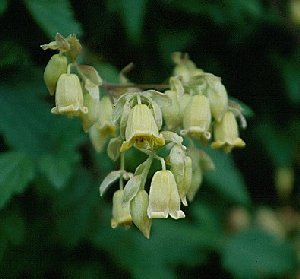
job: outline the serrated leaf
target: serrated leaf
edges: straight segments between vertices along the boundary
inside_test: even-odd
[[[263,231],[256,229],[251,229],[251,230],[238,234],[231,238],[225,247],[223,254],[223,266],[234,274],[236,278],[249,279],[261,278],[262,273],[265,278],[281,277],[288,274],[296,268],[297,262],[295,253],[288,244]]]
[[[123,199],[123,200],[125,203],[128,202],[135,197],[135,196],[139,190],[141,186],[142,179],[142,175],[135,175],[128,181],[124,188]]]
[[[116,181],[120,178],[121,171],[112,171],[107,175],[101,183],[99,188],[100,196],[102,196],[109,187],[110,186]]]
[[[25,0],[25,3],[28,9],[36,21],[49,37],[53,38],[58,31],[66,36],[66,35],[74,33],[78,35],[82,33],[81,27],[74,17],[71,4],[70,4],[69,0],[51,0],[53,1],[45,0]]]
[[[0,208],[2,208],[11,197],[16,194],[23,192],[25,188],[28,184],[33,178],[34,174],[34,167],[32,162],[25,154],[14,152],[3,153],[0,157]]]
[[[125,29],[129,37],[132,41],[137,42],[141,35],[141,33],[143,26],[143,22],[146,10],[146,8],[147,0],[120,0],[120,10],[123,20],[125,27]]]
[[[120,154],[120,148],[122,144],[123,140],[119,137],[115,137],[117,138],[113,138],[109,141],[107,149],[107,153],[110,159],[113,159],[111,160],[115,161],[119,158]]]

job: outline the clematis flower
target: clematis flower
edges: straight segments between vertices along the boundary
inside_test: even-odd
[[[54,54],[49,61],[46,67],[45,66],[44,76],[44,80],[50,94],[50,95],[54,95],[56,88],[57,82],[59,78],[62,74],[67,72],[67,59],[65,56],[58,54]]]
[[[97,152],[101,152],[102,151],[105,144],[110,137],[115,135],[116,126],[113,124],[112,119],[112,104],[109,98],[109,97],[106,96],[102,98],[98,104],[98,119],[96,123],[89,128],[89,133],[90,139],[94,147]]]
[[[184,130],[182,132],[183,135],[188,134],[192,137],[199,139],[203,139],[208,140],[211,138],[211,134],[209,131],[211,123],[211,117],[212,119],[210,108],[209,101],[207,97],[203,95],[196,95],[191,98],[189,104],[185,107],[183,122],[184,126]]]
[[[118,190],[114,193],[113,200],[113,207],[112,211],[111,228],[115,228],[119,225],[130,226],[132,222],[132,218],[130,214],[130,202],[123,202],[123,196],[124,190]]]
[[[234,115],[231,111],[227,111],[220,122],[216,122],[214,125],[214,137],[215,141],[211,144],[211,147],[215,149],[220,148],[224,148],[225,152],[229,152],[234,148],[242,148],[245,146],[245,142],[240,138],[239,139],[237,122]]]
[[[176,183],[174,176],[171,171],[165,170],[157,171],[153,176],[150,188],[149,195],[149,205],[147,211],[149,218],[167,218],[169,214],[172,218],[176,219],[180,218],[184,218],[185,216],[184,212],[180,210],[180,199]]]
[[[67,74],[65,73],[60,76],[57,82],[57,86],[56,90],[55,97],[56,106],[51,109],[51,113],[56,114],[65,114],[71,116],[78,116],[82,113],[84,114],[88,113],[88,108],[84,106],[83,101],[83,94],[79,79],[76,74]]]
[[[121,153],[127,150],[133,145],[139,148],[148,149],[152,149],[156,146],[161,146],[165,144],[165,141],[162,135],[158,133],[158,128],[156,124],[153,116],[148,106],[144,104],[137,104],[131,110],[128,117],[126,129],[125,133],[125,137],[126,141],[124,141],[120,149]]]

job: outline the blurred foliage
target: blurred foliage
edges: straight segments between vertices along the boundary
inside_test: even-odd
[[[231,278],[295,278],[299,276],[300,242],[300,217],[299,213],[300,169],[300,29],[296,1],[247,0],[205,1],[199,0],[160,0],[154,1],[138,0],[106,1],[0,0],[0,22],[1,28],[0,51],[0,246],[0,278]],[[210,152],[217,170],[205,176],[204,183],[196,200],[186,212],[186,219],[179,221],[169,220],[154,222],[151,240],[146,240],[133,228],[127,230],[110,228],[111,201],[112,193],[108,193],[102,200],[99,196],[98,186],[107,173],[115,167],[105,153],[95,154],[78,121],[50,115],[51,100],[47,96],[47,90],[43,83],[43,69],[52,54],[41,51],[39,45],[51,40],[57,31],[66,36],[73,32],[78,35],[85,48],[82,60],[96,67],[105,80],[115,83],[119,71],[132,61],[136,67],[128,74],[131,80],[138,83],[164,82],[173,69],[170,56],[173,51],[188,52],[199,67],[221,77],[230,95],[249,105],[255,115],[248,119],[248,128],[241,134],[248,147],[229,156],[216,152]],[[290,192],[282,198],[277,188],[286,187],[274,175],[282,168],[288,168],[293,179],[288,178]],[[260,205],[268,206],[270,213],[262,222],[257,222],[256,217]],[[138,160],[139,155],[133,152],[131,160]],[[277,231],[283,232],[279,237]]]

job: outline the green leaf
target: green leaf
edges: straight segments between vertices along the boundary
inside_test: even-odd
[[[291,166],[293,162],[295,156],[294,151],[296,148],[296,143],[293,137],[292,137],[285,131],[276,128],[274,124],[269,123],[266,121],[262,121],[263,124],[257,126],[256,130],[256,134],[258,138],[265,148],[272,160],[275,166],[282,167]]]
[[[271,60],[272,59],[275,66],[280,72],[282,81],[283,81],[286,93],[292,103],[299,104],[300,102],[300,79],[299,75],[300,69],[300,65],[299,61],[300,55],[300,51],[297,52],[299,53],[295,53],[292,57],[288,59],[285,57],[280,57],[280,56],[276,54],[271,56]]]
[[[70,182],[63,190],[62,192],[58,192],[58,196],[54,201],[53,207],[57,232],[58,237],[66,244],[72,247],[78,243],[78,242],[91,227],[90,219],[94,211],[93,209],[95,204],[100,201],[95,188],[95,184],[90,175],[85,169],[78,168],[75,173]]]
[[[207,148],[205,151],[211,158],[215,164],[215,171],[212,171],[205,174],[205,177],[216,191],[223,195],[228,199],[237,203],[246,204],[250,201],[243,178],[241,174],[234,164],[232,157],[223,153],[222,151],[211,150]]]
[[[6,249],[11,245],[18,245],[23,241],[25,234],[25,228],[24,221],[21,217],[18,212],[11,211],[9,212],[3,212],[3,210],[0,216],[0,263]]]
[[[295,269],[297,265],[297,262],[295,253],[290,246],[286,243],[263,231],[256,229],[251,229],[251,230],[243,232],[231,238],[225,248],[223,254],[223,266],[238,278],[252,279],[259,278],[263,275],[264,278],[283,277]]]
[[[125,29],[128,35],[128,36],[132,41],[137,42],[140,38],[143,27],[143,23],[146,10],[147,0],[120,0],[120,10],[122,18],[124,23]]]
[[[28,9],[36,21],[49,37],[49,38],[53,38],[57,32],[59,32],[66,36],[73,33],[80,35],[82,31],[81,27],[74,17],[70,1],[66,0],[25,0],[25,3]]]
[[[8,4],[8,0],[0,0],[0,15],[4,13],[6,11]]]
[[[25,155],[21,153],[13,152],[3,153],[0,157],[0,208],[2,208],[11,197],[17,193],[21,193],[32,179],[34,175],[34,167],[32,161]]]

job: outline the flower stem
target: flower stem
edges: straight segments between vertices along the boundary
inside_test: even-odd
[[[124,172],[125,159],[125,155],[123,151],[120,155],[120,175],[119,186],[120,190],[123,190],[124,186],[124,180],[123,176]]]

